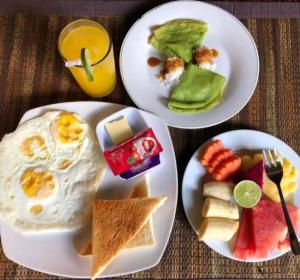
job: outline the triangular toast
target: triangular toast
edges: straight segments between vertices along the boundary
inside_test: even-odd
[[[155,240],[153,230],[153,226],[152,215],[147,222],[135,236],[124,248],[125,249],[133,249],[138,247],[151,246],[155,244]],[[145,197],[149,197],[150,195],[149,185],[148,181],[149,181],[147,174],[133,187],[130,197],[129,198]],[[92,244],[91,239],[81,250],[79,254],[81,256],[88,256],[92,255]]]
[[[118,200],[98,200],[94,202],[93,209],[93,217],[92,252],[93,256],[92,263],[92,279],[95,279],[106,267],[111,261],[139,231],[145,224],[153,212],[164,203],[167,197],[158,197],[156,198],[138,198]]]

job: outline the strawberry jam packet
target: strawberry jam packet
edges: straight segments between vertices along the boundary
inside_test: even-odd
[[[143,164],[146,160],[151,161],[150,158],[157,159],[157,157],[152,158],[164,150],[161,145],[157,139],[152,129],[148,127],[148,129],[128,139],[122,143],[109,149],[104,152],[104,156],[113,173],[115,176],[138,168],[138,167],[146,164]],[[152,167],[150,163],[148,169]]]

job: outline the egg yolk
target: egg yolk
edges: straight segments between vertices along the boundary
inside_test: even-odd
[[[21,185],[24,192],[26,196],[32,199],[44,199],[50,197],[54,192],[55,188],[55,184],[53,175],[49,172],[48,171],[32,170],[26,170],[21,179]]]
[[[32,215],[37,215],[43,211],[43,206],[39,204],[37,205],[33,205],[29,210]]]
[[[72,162],[69,160],[64,160],[62,161],[58,164],[58,168],[63,170],[64,169],[65,169],[70,166]]]
[[[25,139],[22,143],[20,148],[22,153],[26,156],[29,157],[35,157],[39,159],[46,159],[48,155],[48,150],[43,137],[38,135],[34,135]]]
[[[83,134],[83,130],[79,121],[73,114],[67,113],[61,113],[55,124],[55,126],[60,142],[64,144],[68,144],[81,141],[84,135]]]

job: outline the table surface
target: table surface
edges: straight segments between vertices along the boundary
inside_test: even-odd
[[[123,38],[131,25],[144,11],[156,3],[149,1],[84,1],[66,1],[62,3],[43,8],[34,1],[29,5],[22,5],[17,8],[9,3],[15,2],[3,0],[0,7],[0,137],[14,130],[24,112],[32,108],[58,102],[90,100],[95,100],[85,95],[76,84],[69,73],[64,67],[56,47],[58,33],[68,23],[80,17],[92,18],[106,25],[112,33],[115,50],[116,62],[118,66],[118,55]],[[194,151],[206,140],[225,131],[244,128],[260,130],[281,138],[298,153],[300,153],[300,117],[300,7],[299,3],[265,3],[215,2],[220,6],[235,14],[248,28],[257,44],[260,57],[260,75],[258,84],[252,99],[240,113],[225,123],[207,129],[189,130],[170,128],[177,159],[179,179],[179,194],[181,190],[182,175],[187,164]],[[293,257],[291,253],[272,261],[253,264],[241,263],[224,258],[211,250],[204,243],[199,243],[184,214],[181,198],[179,195],[175,223],[168,246],[161,261],[156,267],[124,278],[148,279],[157,279],[207,278],[211,279],[230,278],[300,278],[300,258]],[[61,279],[24,268],[9,261],[0,248],[0,279]],[[118,72],[118,83],[112,94],[99,100],[135,106],[125,91]]]

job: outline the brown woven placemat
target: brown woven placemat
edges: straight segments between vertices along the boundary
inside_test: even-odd
[[[210,128],[199,130],[185,130],[170,128],[177,159],[180,187],[184,169],[193,152],[206,140],[215,135],[232,129],[249,128],[267,132],[280,138],[300,153],[300,117],[300,19],[257,19],[249,18],[242,20],[250,31],[258,45],[261,66],[259,82],[254,95],[248,105],[236,116],[223,124]],[[35,107],[59,102],[89,100],[93,100],[83,94],[64,67],[56,48],[57,36],[62,27],[77,17],[66,16],[34,16],[18,14],[19,15],[0,15],[0,137],[14,130],[24,112]],[[154,268],[124,277],[140,279],[225,278],[300,278],[300,259],[288,254],[275,260],[264,263],[249,264],[233,261],[220,256],[198,241],[187,221],[182,207],[181,196],[179,195],[176,219],[169,243],[161,262]],[[5,257],[0,248],[0,279],[61,279],[24,268],[13,263]],[[122,40],[133,19],[119,16],[93,18],[109,27],[112,35],[117,59]],[[111,95],[100,100],[130,105],[134,105],[128,96],[119,77],[117,87]]]

